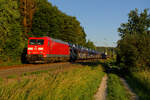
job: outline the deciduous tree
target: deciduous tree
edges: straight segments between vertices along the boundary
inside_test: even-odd
[[[126,68],[128,69],[135,68],[143,68],[150,67],[150,36],[149,32],[150,24],[150,14],[148,14],[148,9],[146,9],[142,12],[139,15],[138,10],[139,9],[134,9],[136,10],[132,10],[129,14],[128,22],[126,23],[121,24],[121,27],[119,28],[118,29],[119,34],[120,32],[121,40],[118,41],[117,51],[117,62],[122,65]]]

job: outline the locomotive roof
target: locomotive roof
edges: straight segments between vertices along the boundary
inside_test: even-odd
[[[52,38],[50,39],[52,40],[59,43],[68,44],[68,43],[61,40],[56,39]]]
[[[53,41],[64,44],[68,44],[68,43],[58,39],[55,39],[50,37],[44,36],[46,37],[31,37],[28,39],[51,39]]]
[[[51,37],[29,37],[29,39],[49,39]]]

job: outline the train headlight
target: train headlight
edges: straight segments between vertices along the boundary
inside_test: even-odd
[[[39,47],[38,50],[43,50],[45,48]]]
[[[29,47],[28,50],[33,50],[33,48],[31,47]]]

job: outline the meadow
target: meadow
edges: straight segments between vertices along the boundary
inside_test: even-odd
[[[94,66],[90,65],[91,66],[83,65],[78,65],[77,63],[77,67],[74,67],[70,69],[61,69],[54,71],[45,71],[29,73],[28,74],[26,73],[21,76],[14,77],[10,77],[5,79],[1,79],[0,84],[0,100],[92,100],[94,95],[96,92],[103,76],[104,76],[104,73],[102,67],[99,65]]]

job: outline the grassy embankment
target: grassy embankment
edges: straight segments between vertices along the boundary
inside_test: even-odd
[[[150,71],[142,71],[140,72],[132,72],[130,75],[126,77],[127,81],[132,88],[134,92],[138,95],[140,100],[150,100]]]
[[[140,100],[150,100],[150,70],[141,71],[128,73],[127,72],[125,73],[120,73],[121,70],[117,70],[119,69],[119,67],[114,65],[115,61],[114,61],[110,59],[111,60],[108,60],[104,62],[103,63],[103,64],[107,69],[111,69],[111,73],[117,73],[123,76],[124,76],[127,81],[129,85],[132,89],[138,96]],[[109,81],[111,78],[107,81],[110,82],[107,84],[114,87],[118,87],[118,85],[113,86],[113,83],[112,85],[110,81]],[[115,92],[116,90],[116,88],[114,92],[112,92],[109,93],[112,93],[112,95],[113,97],[113,93],[116,93]],[[112,88],[110,87],[110,89],[114,89]],[[112,82],[114,82],[113,79]],[[110,100],[113,98],[109,99]]]
[[[64,69],[63,71],[59,71],[59,70],[54,72],[48,71],[43,72],[39,72],[32,74],[25,74],[24,76],[20,77],[5,79],[4,78],[1,82],[0,80],[0,100],[82,100],[92,100],[95,93],[96,92],[101,80],[104,75],[104,73],[101,66],[97,65],[96,67],[94,66],[85,66],[69,69]]]
[[[117,73],[119,72],[120,76],[122,74],[126,79],[129,85],[132,89],[138,96],[140,100],[150,100],[150,70],[145,70],[141,71],[126,73],[120,73],[118,70]],[[115,67],[116,66],[112,66],[110,65],[113,65],[113,63],[110,59],[110,62],[109,60],[104,64],[108,66],[109,66],[111,66],[112,67],[110,68],[117,68],[117,66]]]

